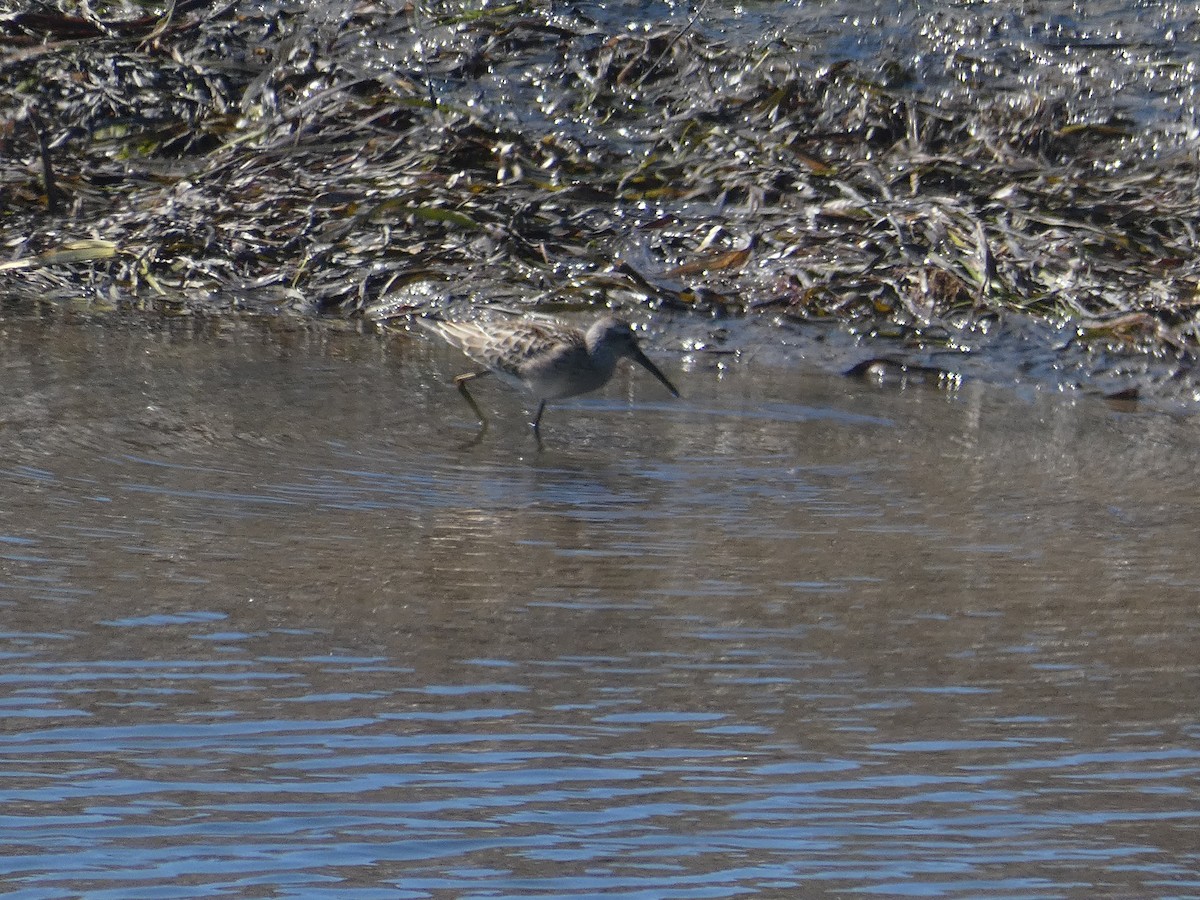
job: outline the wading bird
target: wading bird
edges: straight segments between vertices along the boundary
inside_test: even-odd
[[[586,331],[551,319],[515,318],[511,320],[456,321],[419,319],[421,326],[437,334],[484,368],[479,371],[460,374],[453,381],[482,424],[481,434],[487,427],[487,419],[467,388],[467,382],[494,372],[510,383],[530,392],[540,402],[531,426],[540,445],[540,424],[547,402],[575,396],[601,388],[610,380],[620,359],[627,358],[643,366],[676,397],[680,395],[674,386],[641,349],[628,322],[606,315],[592,324]]]

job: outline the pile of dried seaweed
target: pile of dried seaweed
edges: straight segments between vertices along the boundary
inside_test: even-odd
[[[1198,343],[1196,231],[1200,162],[1194,148],[1149,137],[1110,111],[1072,108],[1069,84],[1056,100],[1004,85],[1002,74],[965,58],[954,91],[922,92],[901,65],[817,64],[803,42],[777,30],[737,41],[722,35],[716,11],[623,26],[544,0],[495,5],[455,0],[429,4],[322,3],[257,6],[180,0],[153,15],[136,6],[100,6],[95,17],[27,7],[0,16],[0,291],[10,297],[184,311],[238,309],[346,316],[381,305],[400,312],[432,295],[469,295],[510,304],[627,301],[729,316],[756,311],[784,319],[837,319],[868,331],[918,336],[1019,312],[1078,323],[1078,337],[1183,355]]]

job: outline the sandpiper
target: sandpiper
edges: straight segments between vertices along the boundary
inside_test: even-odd
[[[667,378],[642,351],[629,324],[617,317],[605,316],[592,324],[586,331],[548,318],[492,319],[477,321],[418,320],[423,327],[436,333],[485,369],[462,374],[454,379],[456,385],[486,430],[487,420],[466,386],[469,381],[493,373],[532,393],[540,402],[531,426],[540,445],[540,424],[547,402],[574,396],[601,388],[609,381],[619,360],[624,356],[647,368],[676,398],[680,394]]]

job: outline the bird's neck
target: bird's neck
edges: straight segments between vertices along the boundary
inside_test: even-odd
[[[600,344],[589,348],[589,355],[593,365],[598,373],[602,373],[605,380],[611,376],[619,359],[618,355],[608,345]]]

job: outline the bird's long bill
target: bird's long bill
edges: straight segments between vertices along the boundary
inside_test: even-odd
[[[633,358],[653,375],[669,390],[672,395],[678,398],[680,395],[678,391],[663,373],[658,368],[639,348],[635,348],[635,354]]]

